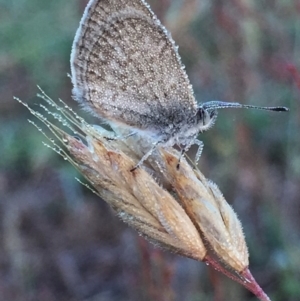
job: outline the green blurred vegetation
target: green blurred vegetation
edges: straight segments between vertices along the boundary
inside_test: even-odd
[[[79,108],[71,99],[71,86],[68,76],[71,44],[85,5],[87,1],[0,0],[0,215],[1,219],[0,228],[0,300],[153,300],[153,291],[159,291],[166,300],[213,300],[216,290],[211,280],[220,277],[220,300],[257,300],[241,287],[208,270],[205,265],[158,251],[139,239],[137,234],[118,221],[107,206],[74,180],[74,170],[53,152],[42,145],[43,136],[26,121],[33,118],[12,96],[16,96],[34,106],[40,101],[35,97],[38,83],[52,98],[62,98],[74,108]],[[300,89],[300,6],[297,1],[287,0],[242,1],[230,0],[201,1],[197,0],[154,0],[149,3],[172,34],[177,44],[199,102],[215,99],[240,102],[256,105],[284,105],[290,107],[290,113],[284,114],[245,110],[221,110],[215,127],[202,135],[205,146],[199,165],[204,174],[219,185],[226,198],[233,206],[242,221],[250,251],[250,268],[258,281],[274,301],[300,301],[300,256],[300,148],[299,141],[300,119],[299,93]],[[163,286],[154,281],[150,284],[144,279],[148,272],[152,278],[170,275],[170,280]]]
[[[48,88],[57,89],[63,80],[66,84],[65,80],[72,37],[77,24],[78,11],[75,3],[62,0],[54,1],[17,1],[19,0],[7,1],[4,0],[0,2],[1,8],[1,21],[0,25],[1,35],[1,70],[4,71],[6,67],[9,72],[12,68],[17,68],[27,76],[31,81],[36,82]]]

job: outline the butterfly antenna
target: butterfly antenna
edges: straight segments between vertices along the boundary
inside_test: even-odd
[[[255,109],[272,111],[281,112],[285,112],[289,111],[289,108],[285,107],[277,106],[279,107],[266,107],[260,106],[246,105],[235,102],[230,102],[214,101],[210,101],[202,104],[202,108],[205,110],[212,110],[228,108],[238,108]]]

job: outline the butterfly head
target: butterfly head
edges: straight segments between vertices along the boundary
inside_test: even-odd
[[[207,130],[211,128],[214,124],[216,120],[217,116],[217,110],[213,108],[207,108],[202,105],[201,107],[200,105],[197,111],[197,126],[200,132],[206,131]]]

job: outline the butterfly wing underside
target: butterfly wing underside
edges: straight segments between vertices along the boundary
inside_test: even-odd
[[[92,0],[87,6],[74,40],[71,57],[72,82],[74,86],[73,91],[74,98],[84,104],[100,117],[105,120],[119,123],[139,129],[151,129],[167,127],[171,124],[178,124],[183,123],[190,117],[195,115],[197,108],[192,89],[172,38],[146,4],[141,0]]]

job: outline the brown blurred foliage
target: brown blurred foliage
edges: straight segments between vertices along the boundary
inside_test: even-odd
[[[53,98],[60,97],[77,109],[78,105],[71,100],[71,86],[68,79],[70,46],[87,1],[0,0],[0,183],[0,300],[7,300],[251,300],[255,298],[242,288],[199,263],[155,249],[117,219],[106,204],[75,181],[73,168],[42,145],[43,137],[27,122],[28,112],[11,98],[16,95],[34,106],[37,83]],[[238,0],[173,0],[151,0],[151,7],[170,31],[177,44],[199,102],[215,99],[240,102],[256,105],[284,105],[292,108],[289,114],[233,110],[221,111],[216,126],[201,137],[205,145],[199,165],[204,175],[217,183],[227,199],[233,206],[243,224],[250,253],[250,267],[257,280],[274,301],[295,301],[300,299],[300,265],[299,256],[300,234],[300,148],[299,144],[300,116],[299,98],[300,80],[300,25],[299,21],[300,3],[295,0],[262,0],[258,1]]]

